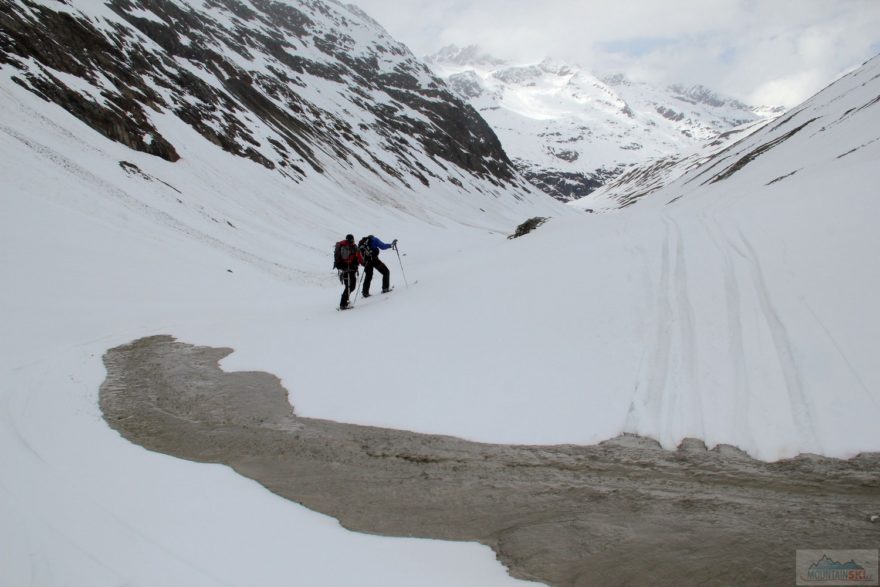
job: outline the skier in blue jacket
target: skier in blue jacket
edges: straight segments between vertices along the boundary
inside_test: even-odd
[[[379,251],[396,247],[397,239],[394,239],[391,244],[386,244],[372,234],[362,238],[359,242],[359,249],[364,259],[364,281],[362,290],[362,294],[365,298],[371,295],[369,292],[374,268],[378,270],[382,275],[382,293],[386,293],[390,291],[390,272],[386,265],[379,258]]]

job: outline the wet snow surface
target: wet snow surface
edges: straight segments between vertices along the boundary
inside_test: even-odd
[[[676,451],[667,451],[645,438],[627,435],[592,446],[534,446],[475,443],[454,438],[296,417],[288,402],[288,393],[272,375],[259,372],[223,373],[216,362],[232,350],[191,346],[167,336],[153,336],[109,350],[103,359],[109,373],[101,388],[100,404],[108,423],[133,442],[153,450],[193,460],[226,464],[277,494],[339,519],[346,528],[386,535],[477,541],[491,547],[513,576],[558,585],[674,584],[679,585],[786,584],[794,574],[796,548],[873,543],[880,532],[869,516],[880,508],[880,452],[844,461],[810,455],[773,463],[758,462],[728,444],[709,452],[701,441],[687,438]]]

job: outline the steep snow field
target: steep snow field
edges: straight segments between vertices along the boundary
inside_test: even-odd
[[[537,206],[492,195],[412,193],[387,197],[389,188],[369,174],[348,176],[342,185],[329,173],[296,187],[254,164],[224,153],[169,117],[162,121],[162,131],[192,148],[174,165],[107,141],[59,110],[4,81],[0,127],[0,265],[5,276],[0,301],[4,331],[0,346],[0,585],[376,585],[497,585],[514,583],[489,549],[478,545],[362,536],[343,530],[336,521],[283,500],[223,467],[198,465],[147,452],[124,441],[103,422],[96,400],[105,372],[100,358],[107,348],[153,333],[169,333],[191,342],[243,349],[231,366],[273,370],[285,379],[297,410],[304,366],[316,366],[321,394],[338,404],[363,391],[358,384],[367,374],[350,362],[370,334],[354,313],[335,312],[340,290],[331,267],[332,244],[347,232],[392,231],[412,260],[442,256],[444,243],[470,249],[535,212]],[[399,329],[394,304],[388,302],[384,319],[402,349],[413,334]],[[394,353],[376,356],[385,370],[393,370]],[[135,163],[143,173],[127,174],[118,161]],[[411,280],[421,274],[414,265]]]
[[[274,584],[485,585],[511,583],[486,547],[353,535],[329,519],[286,502],[223,467],[183,462],[134,447],[108,428],[96,405],[104,350],[149,334],[172,334],[184,342],[235,348],[223,368],[263,370],[280,376],[299,415],[454,435],[481,441],[529,443],[593,443],[628,431],[653,437],[671,449],[687,435],[738,446],[760,459],[773,460],[808,451],[838,457],[880,448],[880,370],[874,358],[880,325],[873,294],[880,289],[878,218],[878,59],[810,101],[776,130],[756,133],[738,145],[743,153],[813,118],[819,118],[720,182],[697,186],[726,165],[696,180],[692,173],[624,211],[590,215],[537,194],[517,199],[502,193],[463,193],[449,186],[412,192],[328,163],[328,172],[295,185],[248,161],[229,156],[171,117],[155,121],[165,137],[188,148],[174,164],[114,144],[6,80],[0,86],[0,236],[4,336],[0,348],[0,578],[8,584],[265,585]],[[352,313],[334,311],[341,290],[330,267],[332,243],[348,232],[399,239],[408,288],[394,252],[383,253],[397,289],[364,301]],[[533,215],[551,216],[551,221],[523,239],[506,240],[518,223]]]

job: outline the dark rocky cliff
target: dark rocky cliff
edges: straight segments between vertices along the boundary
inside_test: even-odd
[[[169,0],[111,0],[100,2],[0,0],[0,66],[14,69],[14,81],[44,99],[57,104],[100,133],[131,148],[175,162],[180,151],[162,132],[161,116],[172,114],[218,147],[298,180],[310,173],[323,171],[328,160],[360,166],[409,186],[414,182],[458,181],[444,172],[453,167],[497,184],[519,181],[495,134],[474,109],[455,96],[416,59],[360,10],[331,1],[207,0],[197,3]]]

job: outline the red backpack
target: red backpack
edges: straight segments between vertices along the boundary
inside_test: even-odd
[[[334,263],[334,268],[339,269],[347,269],[352,263],[356,263],[357,246],[353,243],[349,242],[346,240],[342,240],[335,244]]]

